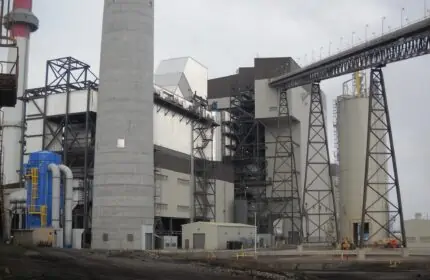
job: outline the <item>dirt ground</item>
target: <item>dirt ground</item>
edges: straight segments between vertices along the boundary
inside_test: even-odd
[[[388,279],[392,280],[415,279],[430,279],[430,273],[424,263],[414,264],[400,263],[393,267],[386,262],[362,264],[337,262],[322,266],[319,259],[302,261],[284,259],[262,259],[257,261],[252,259],[230,260],[186,259],[174,258],[141,252],[99,252],[80,250],[64,250],[48,248],[25,248],[13,246],[0,245],[0,279],[116,279],[180,280],[184,279],[188,280],[203,279],[207,280],[218,279],[295,279],[299,280],[336,279],[361,280],[370,279]]]

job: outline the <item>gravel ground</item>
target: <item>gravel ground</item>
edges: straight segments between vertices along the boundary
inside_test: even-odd
[[[253,260],[243,260],[238,262],[233,260],[213,260],[209,262],[205,260],[183,260],[170,258],[142,252],[99,252],[79,250],[64,250],[48,248],[34,248],[28,249],[19,247],[0,245],[0,280],[7,279],[101,279],[118,279],[179,280],[184,279],[188,280],[203,279],[208,280],[223,279],[227,280],[234,279],[293,279],[297,280],[340,279],[356,280],[379,279],[401,280],[410,279],[430,279],[430,274],[421,268],[415,267],[409,273],[403,270],[388,269],[386,264],[379,268],[374,264],[368,268],[364,265],[351,265],[351,267],[334,268],[330,271],[313,270],[309,268],[305,271],[292,271],[281,266],[269,266],[263,262],[257,262]],[[288,262],[286,259],[281,262]]]
[[[62,250],[50,249],[46,248],[40,249],[28,249],[12,246],[6,246],[0,245],[0,279],[91,279],[118,279],[179,280],[184,279],[189,280],[206,279],[204,280],[221,279],[229,280],[232,279],[259,279],[243,273],[231,271],[227,269],[223,269],[192,263],[169,262],[168,260],[161,260],[152,256],[142,254],[138,255],[97,253],[89,253],[84,251]],[[280,278],[258,278],[261,279],[296,279],[292,278],[278,277]]]

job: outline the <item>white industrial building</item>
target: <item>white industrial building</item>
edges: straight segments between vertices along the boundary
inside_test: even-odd
[[[216,210],[212,221],[219,223],[250,223],[249,217],[252,213],[247,205],[242,211],[246,217],[237,218],[241,215],[234,211],[235,200],[234,185],[234,165],[229,159],[234,154],[232,146],[237,140],[228,132],[230,115],[225,109],[230,108],[230,84],[217,89],[219,78],[207,81],[207,69],[191,57],[163,60],[154,73],[154,97],[159,101],[154,101],[154,134],[155,214],[158,225],[155,235],[180,236],[182,225],[189,222],[195,214],[196,200],[193,194],[190,155],[193,149],[192,123],[187,115],[181,114],[181,110],[173,110],[171,104],[189,111],[196,111],[191,100],[196,95],[204,99],[209,96],[209,107],[199,107],[198,112],[217,123],[212,134],[210,143],[205,149],[205,158],[214,162],[215,191],[212,200],[206,202]],[[26,117],[25,146],[23,159],[25,163],[29,153],[42,150],[50,150],[62,153],[74,173],[76,187],[80,192],[74,215],[74,228],[91,228],[91,219],[92,183],[95,130],[95,122],[97,115],[98,87],[85,87],[90,83],[80,81],[52,80],[46,87],[27,90],[25,107]],[[255,90],[255,119],[265,127],[264,131],[266,162],[264,180],[270,182],[273,172],[274,136],[277,132],[279,93],[268,86],[268,79],[275,75],[264,67],[263,73],[258,73],[261,64],[269,65],[272,70],[276,64],[295,63],[290,57],[279,59],[256,59],[255,74],[247,79]],[[288,91],[288,96],[292,119],[293,140],[295,144],[296,166],[298,177],[299,193],[302,197],[308,130],[309,102],[309,89],[300,87]],[[274,233],[284,236],[288,243],[295,243],[296,234],[289,219],[273,219]],[[89,66],[70,57],[48,61],[48,65],[66,61],[83,64],[78,71],[88,71]],[[128,248],[136,248],[131,241],[126,241],[120,246]],[[274,195],[270,185],[263,185],[267,194]],[[56,69],[71,74],[75,69]],[[85,205],[85,190],[89,191],[87,205]],[[275,200],[270,207],[277,207]],[[296,202],[294,207],[297,211],[299,206]],[[291,190],[276,190],[285,193]],[[287,124],[284,118],[282,125]],[[183,240],[179,236],[178,243]],[[296,222],[300,223],[299,216]]]
[[[255,238],[255,226],[245,224],[233,223],[222,223],[199,222],[182,225],[182,242],[184,249],[197,249],[214,250],[227,249],[227,242],[234,241],[242,242],[242,244],[247,243],[252,244]]]
[[[222,162],[221,149],[222,138],[219,122],[221,113],[199,106],[197,110],[191,99],[196,95],[205,99],[207,94],[207,69],[190,57],[163,60],[155,72],[154,79],[154,133],[155,191],[154,195],[155,207],[154,212],[158,219],[158,227],[156,235],[180,235],[181,225],[190,221],[195,210],[197,202],[193,194],[190,153],[194,153],[193,157],[198,157],[193,146],[198,144],[192,132],[192,123],[187,112],[197,112],[202,118],[210,120],[217,124],[209,134],[211,138],[204,150],[206,159],[214,163],[212,171],[215,189],[207,204],[214,209],[214,215],[209,219],[215,222],[233,222],[233,205],[234,195],[232,165]],[[26,117],[25,143],[23,160],[25,164],[29,153],[44,150],[56,151],[63,154],[74,173],[76,189],[80,189],[79,204],[74,213],[74,227],[91,227],[91,220],[83,215],[90,215],[92,198],[91,189],[92,182],[95,130],[95,121],[97,117],[98,87],[85,87],[88,82],[60,80],[51,85],[51,91],[45,92],[47,87],[27,90],[25,107]],[[63,61],[71,61],[84,65],[77,71],[87,71],[85,64],[72,58],[63,58],[47,62],[49,65]],[[85,203],[84,192],[88,187],[89,194],[88,210],[83,209]],[[87,166],[84,162],[85,150],[87,154]],[[73,72],[73,69],[61,69],[65,72]],[[122,247],[135,248],[131,244]],[[63,141],[68,130],[67,141]],[[82,88],[75,91],[79,84]],[[225,116],[227,112],[221,112]],[[66,148],[69,152],[65,153]]]
[[[430,248],[430,221],[427,217],[423,217],[422,213],[416,213],[414,219],[406,220],[404,221],[405,225],[406,238],[408,248],[417,249],[426,249]]]
[[[265,222],[274,223],[262,229],[261,224],[259,230],[270,234],[272,225],[274,226],[273,233],[281,235],[290,243],[297,243],[298,233],[301,218],[299,214],[298,196],[302,197],[306,163],[306,155],[308,135],[310,92],[309,86],[293,88],[287,91],[292,127],[292,140],[294,144],[294,149],[298,191],[298,195],[291,199],[291,185],[284,184],[284,189],[273,188],[273,182],[276,135],[288,138],[289,134],[288,120],[284,117],[280,118],[281,132],[278,128],[279,90],[269,87],[269,79],[279,74],[278,69],[282,68],[288,71],[296,70],[298,66],[293,59],[286,57],[282,58],[255,58],[253,67],[240,67],[236,74],[224,77],[209,80],[209,99],[217,104],[218,109],[233,112],[241,94],[251,91],[255,109],[252,113],[254,120],[263,126],[264,136],[252,136],[264,142],[260,143],[254,143],[255,149],[264,146],[263,151],[259,154],[253,151],[254,163],[245,163],[243,168],[247,170],[249,180],[243,179],[241,184],[245,185],[249,193],[256,192],[253,198],[249,198],[250,194],[245,194],[248,200],[253,200],[263,192],[269,201],[269,207],[276,212],[283,212],[287,213],[294,212],[294,226],[289,219],[281,219],[274,214],[271,218],[266,208],[259,213],[262,217],[259,222]],[[244,198],[236,199],[236,222],[249,223],[252,219],[254,210],[248,208],[258,208],[258,205],[241,201]],[[285,166],[277,167],[278,174],[291,172],[292,168]],[[308,222],[308,232],[312,232],[318,221]],[[332,221],[326,224],[326,233],[335,228]],[[323,204],[333,206],[331,196],[327,196]],[[325,94],[322,94],[323,105],[324,111],[326,107]],[[322,188],[327,188],[323,183],[317,182]],[[328,169],[325,175],[327,183],[329,174]],[[311,173],[309,181],[315,180]],[[314,236],[310,236],[309,241],[313,241]],[[257,179],[261,174],[264,178]],[[248,100],[244,100],[244,107]],[[252,120],[245,120],[242,122],[249,122]],[[264,162],[260,162],[262,155]],[[243,157],[249,157],[246,153]],[[312,204],[308,199],[307,203]],[[259,134],[254,130],[254,134]],[[283,159],[278,159],[278,163]]]

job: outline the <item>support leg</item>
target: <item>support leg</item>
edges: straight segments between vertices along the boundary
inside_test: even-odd
[[[360,247],[364,247],[365,238],[370,241],[374,241],[386,238],[394,238],[398,240],[400,244],[406,247],[406,240],[402,205],[393,138],[383,74],[381,68],[373,68],[370,74],[370,84],[368,118],[367,146],[365,162],[365,171],[362,213],[360,232]],[[401,236],[395,236],[393,226],[396,219],[399,219],[401,232]],[[365,229],[370,229],[368,239],[365,233]],[[368,227],[366,223],[372,223]]]
[[[330,161],[327,137],[326,125],[321,92],[319,83],[313,83],[312,87],[309,113],[308,134],[306,163],[304,185],[302,212],[306,217],[305,222],[306,233],[305,234],[305,242],[310,243],[325,243],[330,244],[334,242],[338,242],[338,228],[335,199],[332,178],[330,172]]]
[[[288,231],[288,238],[289,243],[301,243],[302,239],[302,220],[300,199],[297,173],[294,150],[296,146],[293,140],[292,129],[293,124],[289,109],[287,90],[281,90],[279,97],[279,108],[277,122],[277,129],[275,137],[275,149],[273,171],[271,196],[268,202],[270,206],[272,217],[283,221],[289,224],[282,227]]]

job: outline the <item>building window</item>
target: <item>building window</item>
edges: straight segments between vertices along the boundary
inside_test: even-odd
[[[407,242],[413,242],[411,243],[416,242],[416,237],[408,237],[406,238]]]
[[[179,178],[177,180],[178,184],[184,185],[188,185],[190,184],[190,180],[189,179],[185,179]]]
[[[420,238],[420,242],[426,243],[430,243],[430,236],[421,236]]]
[[[182,212],[185,211],[189,211],[189,206],[181,205],[177,205],[177,210]]]
[[[155,174],[155,179],[158,181],[163,181],[168,179],[168,176],[167,175],[159,174]]]
[[[157,210],[166,210],[168,209],[168,205],[165,203],[155,203],[155,206]]]

